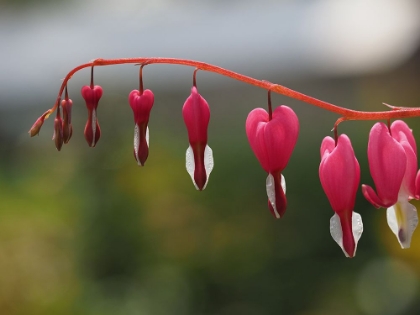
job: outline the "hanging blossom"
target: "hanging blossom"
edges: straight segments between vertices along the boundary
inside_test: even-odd
[[[211,172],[214,166],[214,162],[212,150],[207,144],[207,132],[210,116],[210,111],[209,106],[205,99],[199,94],[196,86],[193,86],[190,95],[184,103],[182,111],[183,118],[187,128],[189,141],[189,146],[186,152],[186,168],[197,190],[202,190],[206,187]]]
[[[330,232],[333,238],[342,249],[346,257],[354,257],[356,252],[358,242],[363,231],[363,224],[360,214],[353,212],[358,187],[360,179],[360,167],[353,150],[350,140],[345,134],[340,135],[336,144],[333,138],[329,137],[325,137],[322,142],[320,151],[321,157],[321,163],[319,169],[319,177],[323,188],[335,213],[330,222]]]
[[[149,152],[149,131],[148,124],[151,110],[153,106],[154,102],[154,95],[151,90],[147,90],[140,92],[137,90],[133,90],[129,95],[129,103],[133,111],[134,115],[134,120],[135,124],[134,131],[134,156],[138,164],[139,165],[144,166],[148,156]]]
[[[299,128],[298,118],[292,109],[286,106],[279,106],[274,110],[271,121],[268,113],[263,108],[257,108],[251,111],[248,116],[246,122],[246,133],[251,147],[262,167],[268,174],[266,182],[266,188],[268,199],[268,205],[271,212],[275,218],[279,218],[283,216],[286,210],[287,202],[285,194],[286,192],[286,183],[282,172],[287,165],[298,138]]]
[[[85,128],[84,132],[85,138],[87,142],[90,147],[95,147],[100,137],[101,133],[97,117],[97,109],[99,101],[103,93],[101,86],[97,85],[93,86],[83,86],[81,90],[82,97],[83,97],[86,103],[86,106],[88,110],[88,119]]]
[[[376,123],[370,131],[368,146],[368,156],[370,171],[376,188],[376,192],[369,185],[362,185],[362,190],[365,197],[369,202],[377,208],[383,207],[387,209],[387,221],[390,228],[397,238],[402,248],[409,248],[410,246],[412,235],[418,223],[418,217],[416,208],[408,201],[412,199],[419,199],[420,191],[420,171],[416,178],[417,166],[417,152],[416,143],[411,131],[405,122],[398,120],[391,125],[390,129],[383,123]]]

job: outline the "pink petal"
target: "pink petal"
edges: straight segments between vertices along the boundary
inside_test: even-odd
[[[324,138],[321,148],[322,154],[322,159],[319,170],[320,181],[334,211],[339,213],[352,211],[354,207],[356,194],[360,179],[360,169],[359,164],[356,158],[349,138],[343,134],[338,139],[337,145],[333,150],[334,140],[330,137]]]
[[[297,140],[299,129],[299,123],[296,115],[293,110],[286,106],[278,106],[273,113],[272,119],[270,122],[268,114],[265,110],[258,108],[251,111],[247,118],[246,125],[246,133],[252,149],[264,170],[269,173],[272,172],[282,171],[286,166],[289,160]]]
[[[246,132],[251,148],[256,156],[262,167],[268,174],[270,171],[268,154],[266,149],[266,145],[264,139],[264,130],[266,125],[269,120],[268,113],[264,109],[260,108],[256,108],[250,112],[247,118],[246,123]]]
[[[383,207],[387,207],[383,205],[382,200],[378,197],[376,193],[371,186],[363,184],[362,187],[362,192],[364,196],[374,207],[378,208]]]
[[[384,123],[376,123],[371,130],[369,137],[368,148],[368,158],[371,175],[375,184],[378,196],[381,202],[379,204],[383,207],[387,207],[391,206],[397,202],[398,195],[405,172],[407,161],[406,155],[403,146],[400,144],[391,136],[387,127]]]
[[[184,104],[182,111],[184,121],[187,127],[190,145],[194,145],[199,143],[202,144],[207,144],[207,130],[209,122],[210,116],[210,112],[208,104],[204,98],[199,94],[196,87],[192,87],[190,96],[189,96]]]
[[[405,122],[400,120],[397,120],[392,123],[391,128],[391,134],[394,139],[401,143],[403,141],[408,141],[410,145],[417,156],[417,151],[416,142],[412,133],[412,131]]]
[[[92,110],[97,108],[98,104],[99,101],[103,93],[101,86],[97,85],[92,88],[89,86],[83,86],[81,90],[82,97],[85,99],[86,105],[88,109]]]
[[[286,106],[279,106],[273,111],[272,120],[267,123],[264,132],[264,137],[268,158],[269,167],[271,172],[282,171],[287,165],[297,141],[299,130],[299,124],[298,119],[293,110]]]

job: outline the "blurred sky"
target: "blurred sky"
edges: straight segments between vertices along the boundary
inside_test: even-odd
[[[15,98],[16,91],[25,86],[21,104],[29,105],[30,95],[37,93],[41,94],[57,86],[59,81],[72,67],[96,58],[109,58],[147,56],[188,58],[213,63],[257,77],[273,73],[279,77],[288,78],[312,76],[342,76],[363,74],[388,70],[401,64],[415,52],[420,42],[420,2],[415,0],[364,0],[342,1],[333,0],[259,1],[176,1],[168,0],[140,1],[130,0],[108,1],[95,0],[85,1],[62,1],[29,2],[28,7],[12,1],[0,4],[0,100],[4,107]],[[179,88],[177,77],[180,67],[157,67],[153,80],[174,89]],[[208,82],[217,85],[220,80],[214,75]],[[111,74],[121,70],[113,69]]]

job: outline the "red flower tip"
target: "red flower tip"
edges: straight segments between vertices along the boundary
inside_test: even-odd
[[[88,118],[87,122],[85,126],[84,135],[87,142],[91,147],[95,147],[100,137],[101,133],[99,125],[97,118],[97,109],[98,103],[103,93],[102,89],[98,84],[92,88],[90,86],[86,86],[82,87],[81,92],[82,95],[85,100],[88,111]]]
[[[134,156],[138,164],[139,165],[144,166],[148,156],[149,152],[149,131],[148,124],[151,110],[153,106],[154,102],[154,96],[151,90],[145,90],[142,95],[138,90],[133,90],[129,95],[129,103],[133,111],[134,115],[134,120],[135,124],[134,131]]]
[[[276,218],[280,218],[285,213],[287,201],[285,195],[285,181],[282,172],[286,167],[297,141],[299,130],[299,124],[297,116],[292,109],[286,106],[279,106],[274,110],[271,121],[267,112],[261,108],[254,109],[249,114],[246,121],[246,132],[250,146],[264,170],[269,174],[266,181],[267,194],[269,201],[269,209]]]
[[[205,99],[199,94],[196,87],[192,87],[190,96],[189,96],[184,104],[182,111],[183,117],[187,128],[190,145],[186,153],[186,168],[191,177],[196,189],[201,191],[206,187],[211,172],[214,166],[213,154],[211,149],[207,144],[207,132],[210,116],[210,111],[209,106]]]

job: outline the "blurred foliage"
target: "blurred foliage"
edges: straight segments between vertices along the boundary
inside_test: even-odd
[[[420,232],[416,231],[411,249],[403,251],[386,225],[384,209],[375,210],[358,193],[356,211],[362,214],[365,228],[355,259],[348,260],[330,237],[329,220],[333,213],[319,183],[319,144],[329,134],[337,116],[277,95],[273,100],[275,104],[286,103],[294,108],[300,119],[301,131],[296,149],[284,174],[287,182],[288,209],[284,218],[276,221],[268,212],[265,188],[265,174],[250,150],[244,131],[245,118],[252,108],[265,105],[267,92],[242,85],[219,91],[207,89],[203,78],[199,82],[200,92],[211,105],[212,115],[209,131],[209,144],[214,151],[215,167],[205,191],[197,193],[185,169],[185,151],[188,145],[187,136],[180,112],[183,103],[189,93],[189,81],[179,94],[167,92],[160,86],[146,86],[155,92],[156,98],[150,121],[150,155],[145,167],[138,168],[132,154],[132,114],[126,99],[131,87],[120,91],[107,87],[98,112],[103,134],[96,148],[90,149],[83,140],[83,128],[86,117],[83,102],[77,91],[70,91],[74,104],[74,133],[71,142],[58,153],[50,140],[53,118],[47,120],[38,138],[30,139],[25,132],[44,108],[4,110],[0,113],[1,127],[11,122],[18,124],[21,132],[13,135],[0,131],[0,314],[14,315],[51,314],[163,314],[225,315],[284,314],[314,315],[339,314],[417,314],[420,310],[418,286],[420,250]],[[417,106],[420,98],[418,70],[420,64],[418,55],[410,63],[390,73],[370,77],[283,83],[308,94],[354,109],[383,110],[382,100],[394,105]],[[362,183],[371,183],[366,157],[366,146],[371,122],[344,122],[338,130],[350,136],[362,169]],[[409,123],[418,139],[420,133],[419,119],[410,119]],[[265,78],[276,83],[276,78]]]

